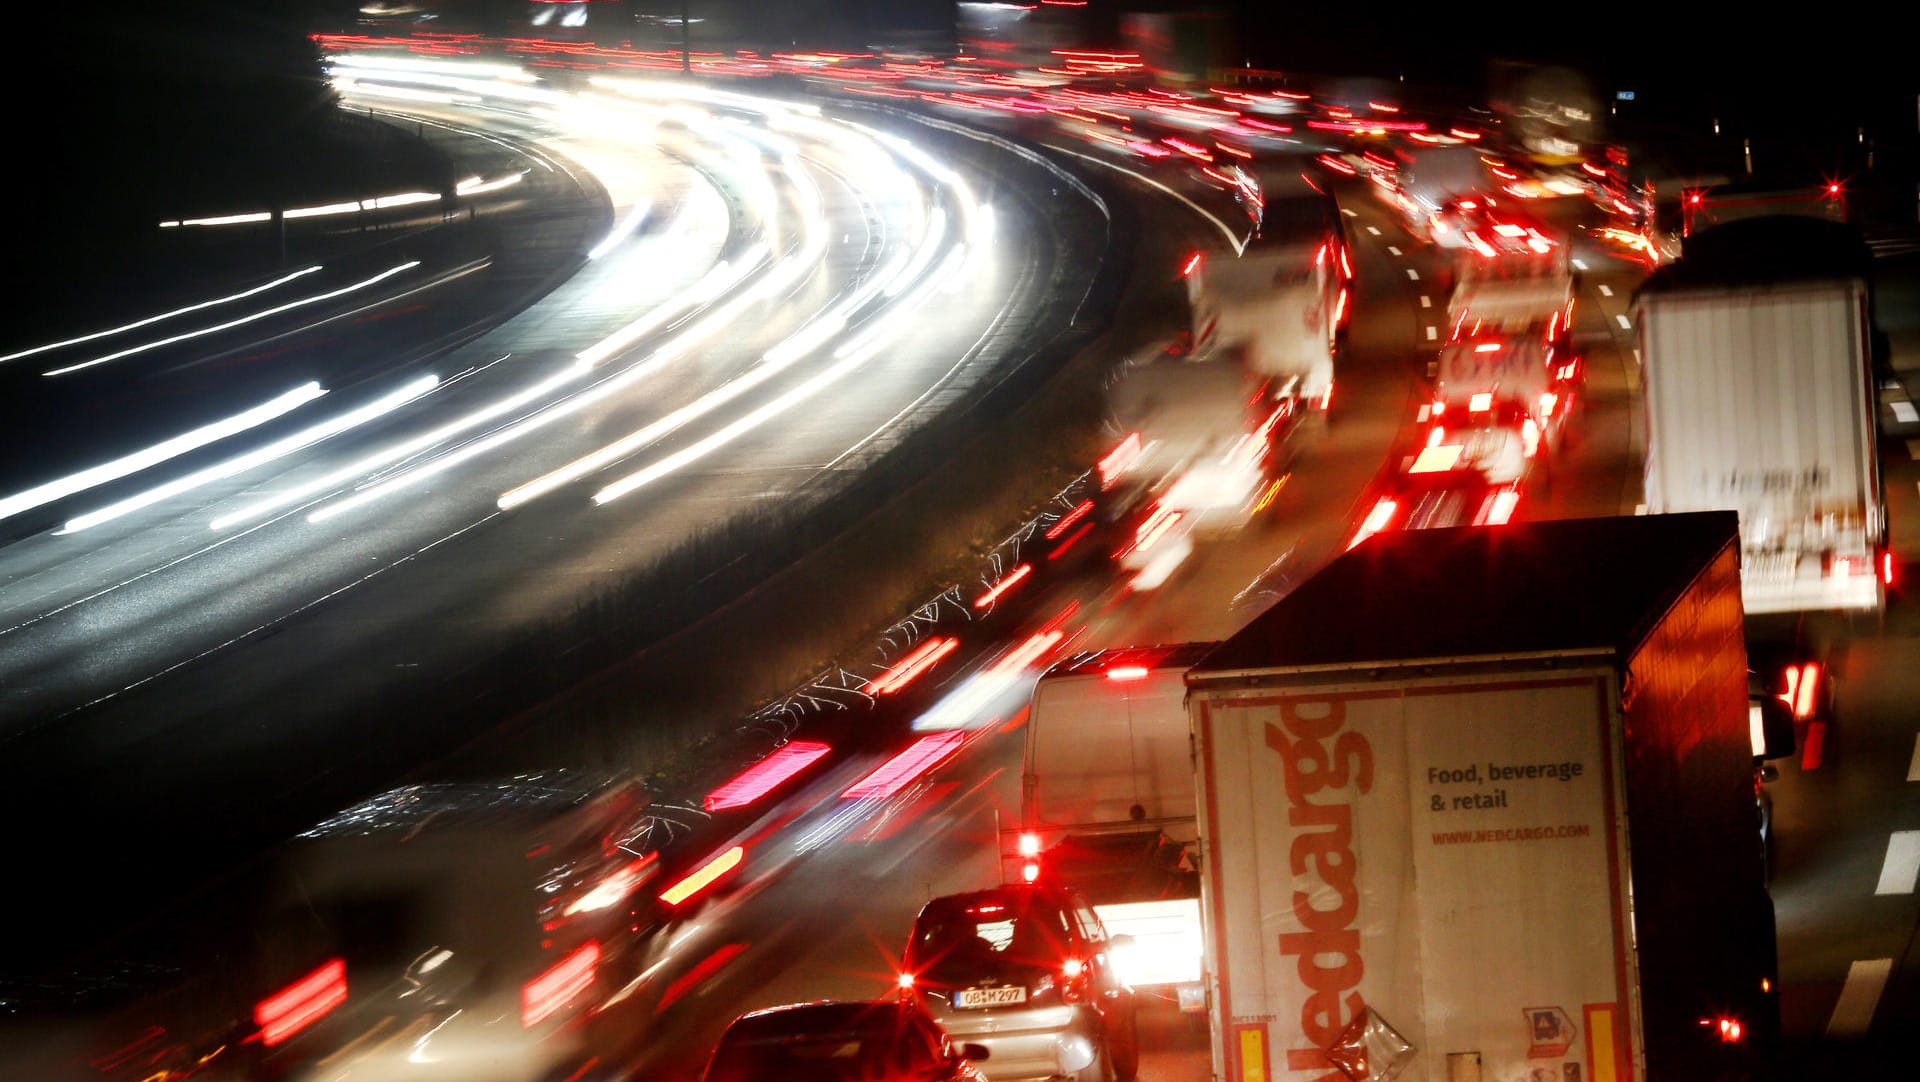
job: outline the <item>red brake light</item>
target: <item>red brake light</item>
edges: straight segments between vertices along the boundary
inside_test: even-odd
[[[1502,348],[1500,343],[1493,342],[1479,344],[1475,346],[1474,352],[1479,353],[1488,353],[1497,352]]]
[[[1182,278],[1191,276],[1195,270],[1199,267],[1202,261],[1202,254],[1198,252],[1194,252],[1190,257],[1183,267],[1181,273]]]
[[[950,637],[940,637],[929,640],[904,657],[874,680],[870,687],[874,694],[878,695],[890,693],[904,687],[959,646],[958,640]]]
[[[1037,834],[1026,832],[1020,835],[1018,841],[1018,852],[1023,857],[1037,857],[1040,852],[1040,839]]]
[[[897,977],[897,986],[903,990],[910,990],[914,988],[915,984],[915,978],[913,974],[902,972]]]
[[[592,985],[600,956],[598,944],[590,941],[524,985],[522,992],[522,1022],[524,1028],[532,1028],[553,1015]]]
[[[1022,877],[1025,882],[1032,883],[1037,880],[1039,873],[1039,865],[1034,862],[1026,862],[1022,869]]]
[[[1143,666],[1119,666],[1106,671],[1106,676],[1109,680],[1120,681],[1129,681],[1145,678],[1151,670]]]
[[[1884,586],[1891,587],[1894,580],[1893,557],[1891,551],[1884,551],[1881,557],[1881,575]]]
[[[1742,1040],[1744,1031],[1741,1023],[1736,1019],[1723,1016],[1718,1019],[1718,1029],[1720,1040],[1724,1043],[1736,1043]]]
[[[346,973],[343,959],[334,958],[274,995],[260,1001],[254,1008],[253,1020],[260,1028],[260,1040],[269,1047],[279,1044],[315,1022],[345,1001],[347,997]]]
[[[1811,717],[1815,706],[1815,694],[1822,675],[1820,663],[1813,661],[1809,661],[1799,668],[1800,675],[1797,686],[1793,690],[1792,708],[1797,719],[1805,720]]]
[[[1083,975],[1085,968],[1084,963],[1079,958],[1069,958],[1063,963],[1061,973],[1063,978],[1067,980],[1075,980]]]

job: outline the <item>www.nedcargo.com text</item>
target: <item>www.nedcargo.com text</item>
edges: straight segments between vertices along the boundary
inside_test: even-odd
[[[1544,840],[1583,837],[1591,835],[1591,826],[1586,824],[1566,824],[1551,826],[1435,832],[1431,835],[1433,844],[1439,845]]]

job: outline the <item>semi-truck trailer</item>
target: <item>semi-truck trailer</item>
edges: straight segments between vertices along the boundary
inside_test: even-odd
[[[1722,512],[1384,533],[1346,553],[1187,670],[1199,803],[1200,863],[1215,1079],[1387,1079],[1422,1081],[1731,1078],[1763,1074],[1776,1031],[1773,918],[1761,864],[1734,514]]]
[[[1247,174],[1241,197],[1248,207],[1252,227],[1241,246],[1194,253],[1182,268],[1189,301],[1192,352],[1195,357],[1237,356],[1250,372],[1268,381],[1275,396],[1326,406],[1330,401],[1351,308],[1352,262],[1336,200],[1301,172],[1277,167],[1262,171],[1257,180]]]
[[[1743,597],[1748,614],[1829,610],[1879,610],[1887,586],[1886,523],[1878,461],[1872,378],[1872,333],[1864,246],[1846,225],[1805,217],[1771,217],[1732,222],[1689,236],[1681,259],[1650,276],[1633,301],[1647,411],[1646,510],[1654,514],[1717,509],[1737,511],[1741,522]]]

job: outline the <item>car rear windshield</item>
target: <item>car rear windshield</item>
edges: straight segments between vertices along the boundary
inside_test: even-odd
[[[913,945],[915,959],[929,966],[929,975],[939,977],[943,971],[960,972],[999,962],[1050,967],[1066,952],[1071,939],[1066,914],[1057,906],[1027,899],[1024,903],[1009,902],[983,902],[926,916],[916,929]]]

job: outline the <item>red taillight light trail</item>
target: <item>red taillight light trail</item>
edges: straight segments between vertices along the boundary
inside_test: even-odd
[[[335,958],[255,1006],[253,1016],[262,1044],[271,1047],[281,1043],[320,1019],[347,999],[347,978],[343,959]]]
[[[954,753],[965,739],[964,731],[950,730],[927,735],[876,768],[851,786],[841,794],[843,799],[885,798]]]
[[[907,685],[946,656],[958,648],[959,640],[949,637],[940,637],[925,642],[875,679],[869,689],[875,695],[889,694]]]
[[[1015,673],[1034,664],[1065,637],[1064,632],[1051,628],[1035,634],[1002,657],[988,671],[999,674]]]
[[[1082,501],[1078,504],[1044,533],[1045,540],[1056,540],[1076,523],[1088,515],[1095,508],[1092,499]]]
[[[1138,431],[1131,433],[1126,437],[1098,463],[1097,468],[1103,489],[1110,488],[1113,484],[1139,457],[1142,451],[1142,440]]]
[[[1181,270],[1181,278],[1190,277],[1200,265],[1202,261],[1202,254],[1198,252],[1194,252],[1190,257]]]
[[[733,846],[710,860],[694,872],[684,877],[660,895],[661,900],[670,905],[678,905],[705,889],[727,872],[740,864],[744,857],[744,847]]]
[[[600,956],[598,944],[590,941],[523,986],[521,999],[523,1028],[532,1028],[556,1013],[592,985]]]
[[[973,607],[980,609],[984,609],[992,605],[1007,591],[1029,576],[1033,569],[1031,565],[1023,563],[1019,565],[991,588],[974,600]]]
[[[1881,554],[1881,576],[1884,587],[1892,587],[1894,580],[1893,553],[1886,551]]]
[[[747,805],[757,800],[830,752],[828,744],[811,741],[793,741],[753,764],[709,793],[702,802],[706,811],[723,810]]]
[[[1517,506],[1519,495],[1517,491],[1506,489],[1493,495],[1483,506],[1477,524],[1484,525],[1503,525],[1509,522]]]

